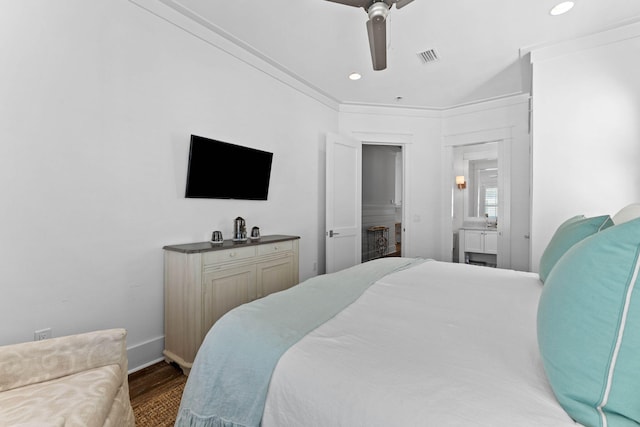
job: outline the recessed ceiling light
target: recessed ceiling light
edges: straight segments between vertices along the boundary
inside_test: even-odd
[[[362,77],[361,74],[357,73],[358,72],[353,72],[348,76],[350,80],[358,80]]]
[[[551,9],[549,13],[553,16],[555,16],[563,14],[567,12],[572,9],[574,5],[574,1],[567,1],[558,4]]]

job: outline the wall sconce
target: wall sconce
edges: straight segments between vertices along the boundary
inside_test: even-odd
[[[465,176],[456,176],[455,181],[455,182],[457,185],[458,189],[460,189],[461,190],[466,188]]]

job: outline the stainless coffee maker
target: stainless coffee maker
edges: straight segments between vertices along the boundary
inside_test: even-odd
[[[233,240],[239,241],[248,239],[247,238],[246,225],[245,220],[241,217],[237,217],[234,221],[234,235]]]

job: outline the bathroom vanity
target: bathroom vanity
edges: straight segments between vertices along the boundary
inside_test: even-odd
[[[458,234],[459,238],[458,246],[459,250],[459,262],[464,263],[489,266],[490,267],[497,267],[498,239],[498,230],[494,228],[485,227],[487,228],[464,228],[460,229]]]

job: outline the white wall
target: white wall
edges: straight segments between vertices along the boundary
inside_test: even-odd
[[[2,263],[2,295],[0,299],[0,344],[33,340],[33,330],[51,327],[55,336],[109,327],[127,327],[131,369],[161,355],[163,330],[163,270],[162,249],[163,245],[206,240],[216,228],[230,237],[234,218],[243,215],[249,227],[259,224],[262,234],[300,235],[300,278],[315,276],[314,265],[324,260],[322,234],[324,189],[324,132],[337,130],[338,111],[322,103],[125,0],[94,2],[70,0],[64,2],[7,0],[0,15],[0,50],[4,59],[0,73],[0,191],[3,199],[0,211],[0,259]],[[184,190],[190,133],[274,152],[269,200],[265,202],[184,199]],[[251,174],[238,164],[238,176]]]
[[[540,256],[558,225],[566,219],[577,214],[591,215],[614,214],[626,204],[640,201],[640,77],[640,23],[571,42],[532,51],[533,73],[533,145],[532,250],[533,270],[537,271]]]
[[[378,145],[364,145],[362,152],[362,166],[363,174],[362,197],[363,204],[394,204],[396,185],[395,187],[396,155],[397,150],[391,147]]]

